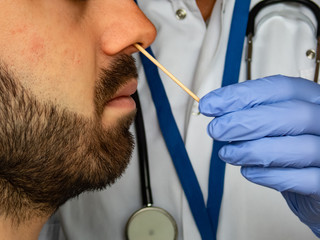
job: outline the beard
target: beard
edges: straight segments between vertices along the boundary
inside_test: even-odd
[[[11,218],[16,224],[34,217],[44,217],[50,215],[61,205],[69,199],[74,197],[85,191],[100,190],[113,183],[124,171],[130,159],[133,147],[133,138],[129,130],[134,117],[134,113],[119,120],[114,127],[106,129],[102,126],[101,116],[106,103],[118,89],[130,79],[138,76],[133,58],[128,56],[121,56],[115,60],[109,69],[104,71],[96,85],[95,92],[95,117],[88,118],[65,109],[51,102],[41,102],[31,92],[26,90],[14,76],[1,64],[0,69],[0,195],[0,215]]]

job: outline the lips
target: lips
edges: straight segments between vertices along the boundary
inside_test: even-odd
[[[119,89],[113,97],[107,102],[106,107],[117,107],[135,109],[135,103],[133,99],[132,100],[131,95],[135,93],[137,89],[137,80],[135,79],[133,79],[129,81]]]

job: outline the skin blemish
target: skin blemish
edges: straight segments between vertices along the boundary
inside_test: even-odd
[[[80,61],[81,58],[79,54],[74,52],[72,55],[72,60],[73,64],[78,65],[81,63],[81,59]]]
[[[11,30],[10,29],[10,34],[12,35],[21,34],[25,32],[26,32],[27,28],[27,25],[23,25],[18,27],[17,27]]]
[[[38,62],[44,58],[45,54],[45,43],[44,39],[36,35],[35,35],[31,38],[29,47],[30,57],[32,62]]]
[[[66,59],[70,61],[73,65],[77,65],[81,64],[82,60],[81,62],[81,55],[78,53],[72,50],[65,49],[63,52],[63,54],[65,58]]]

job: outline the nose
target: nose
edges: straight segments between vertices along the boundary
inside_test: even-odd
[[[147,18],[135,3],[131,0],[116,0],[118,1],[110,0],[105,0],[106,6],[105,14],[103,17],[103,26],[101,38],[101,47],[104,53],[111,56],[119,53],[132,54],[138,50],[132,45],[135,43],[139,43],[145,48],[149,46],[154,40],[156,36],[156,30],[153,24]]]

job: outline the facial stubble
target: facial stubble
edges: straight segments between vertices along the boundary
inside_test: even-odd
[[[137,77],[136,67],[133,58],[126,56],[121,56],[112,64],[108,70],[104,70],[96,85],[94,102],[96,111],[95,116],[89,119],[76,113],[64,109],[51,102],[41,102],[31,92],[26,90],[13,75],[1,64],[0,69],[0,193],[0,215],[11,218],[16,224],[36,216],[48,216],[67,200],[76,196],[85,191],[100,190],[113,183],[124,171],[130,158],[133,147],[133,138],[129,130],[131,124],[134,117],[134,113],[124,117],[113,127],[103,128],[101,121],[101,116],[105,105],[115,92],[130,79]]]

